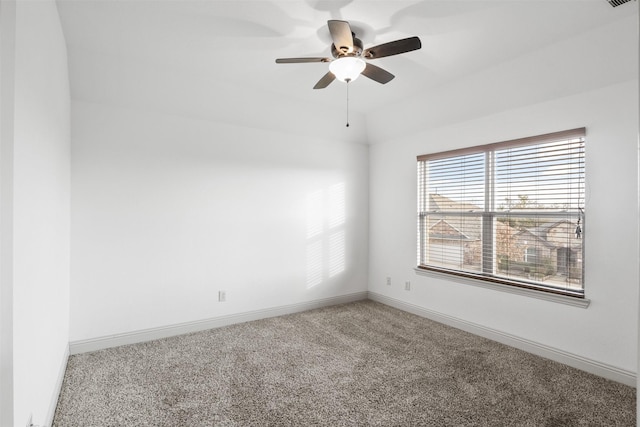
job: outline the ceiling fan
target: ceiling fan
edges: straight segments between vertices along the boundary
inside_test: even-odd
[[[349,83],[354,80],[361,74],[381,84],[385,84],[392,80],[395,76],[387,71],[367,61],[417,50],[421,48],[421,40],[416,36],[382,44],[363,50],[363,45],[361,40],[355,37],[348,22],[339,20],[328,20],[328,27],[332,38],[331,53],[334,59],[325,57],[282,58],[276,59],[276,63],[282,64],[299,63],[309,63],[316,62],[329,63],[329,71],[315,84],[314,89],[321,89],[326,87],[336,79]]]

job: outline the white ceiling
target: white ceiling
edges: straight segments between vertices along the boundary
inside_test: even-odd
[[[362,76],[350,85],[350,107],[354,114],[367,115],[417,96],[428,97],[431,92],[482,73],[590,32],[611,27],[637,13],[637,1],[613,9],[605,0],[513,0],[509,1],[457,0],[405,1],[346,0],[336,1],[300,0],[275,1],[165,0],[57,0],[61,20],[68,47],[72,99],[126,105],[142,105],[199,116],[230,120],[239,115],[273,117],[290,109],[290,117],[297,117],[304,105],[311,111],[336,110],[337,117],[343,117],[346,91],[344,83],[336,81],[324,90],[312,90],[313,85],[326,73],[328,65],[323,63],[295,64],[274,64],[278,57],[329,56],[330,38],[326,23],[330,18],[347,20],[366,47],[412,36],[420,36],[422,50],[375,60],[375,64],[397,75],[389,84],[381,85]]]

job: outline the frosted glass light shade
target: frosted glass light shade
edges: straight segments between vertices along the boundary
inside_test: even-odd
[[[330,62],[329,67],[330,71],[335,75],[337,79],[344,82],[349,81],[354,81],[366,67],[365,61],[356,57],[343,57]]]

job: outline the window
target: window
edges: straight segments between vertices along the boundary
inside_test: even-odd
[[[525,256],[524,262],[536,262],[537,260],[537,253],[538,249],[534,246],[527,246],[525,251],[524,258]]]
[[[418,268],[510,285],[584,298],[584,170],[585,128],[560,132],[466,149],[418,156]]]

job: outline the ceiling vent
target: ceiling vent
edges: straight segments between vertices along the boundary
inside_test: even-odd
[[[628,2],[632,0],[607,0],[609,4],[613,7],[616,7]]]

